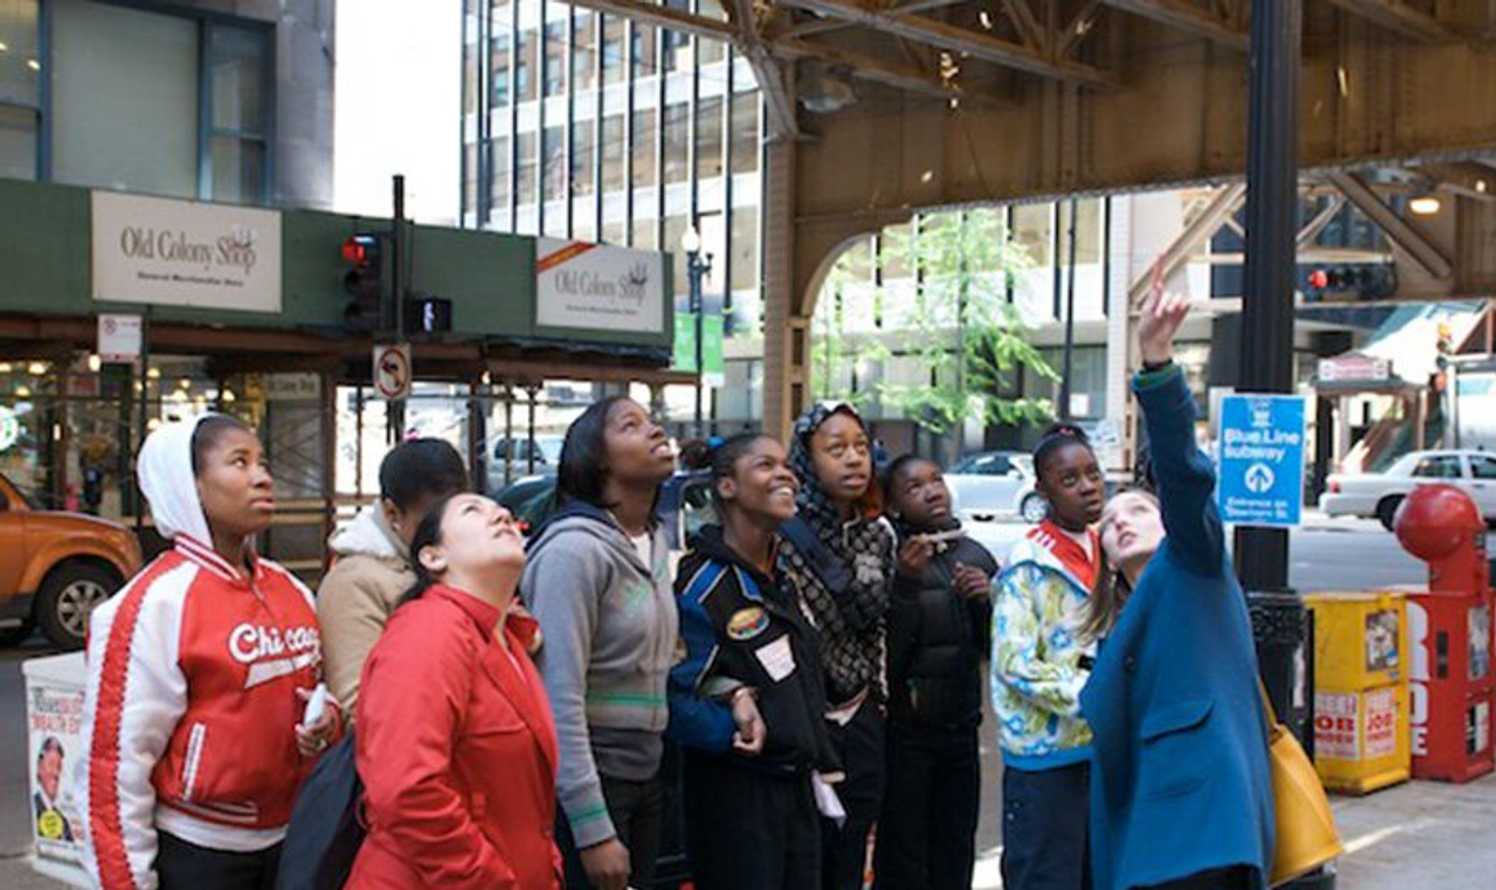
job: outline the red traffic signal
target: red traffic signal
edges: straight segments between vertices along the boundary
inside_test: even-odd
[[[342,243],[341,252],[344,261],[355,266],[365,266],[377,261],[379,249],[379,238],[375,235],[359,233],[349,237]]]
[[[1329,275],[1322,269],[1316,269],[1309,274],[1308,281],[1309,285],[1313,288],[1321,290],[1327,287],[1329,283]]]

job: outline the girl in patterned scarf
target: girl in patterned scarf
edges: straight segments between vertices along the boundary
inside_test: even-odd
[[[829,583],[823,559],[787,541],[780,551],[781,566],[798,591],[802,610],[820,633],[828,706],[828,729],[847,776],[836,788],[847,814],[841,825],[828,821],[823,826],[823,886],[829,890],[849,890],[862,887],[868,835],[880,810],[884,783],[884,689],[885,622],[896,565],[893,532],[881,515],[881,489],[874,484],[871,439],[857,412],[847,405],[814,407],[796,423],[788,456],[800,483],[797,520],[812,533],[830,562],[840,563],[842,583]]]

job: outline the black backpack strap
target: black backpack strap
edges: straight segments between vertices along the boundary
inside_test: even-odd
[[[843,561],[830,551],[804,519],[797,516],[782,523],[779,530],[790,543],[804,556],[806,561],[821,582],[833,596],[839,597],[845,594],[851,586],[852,576],[850,570]]]

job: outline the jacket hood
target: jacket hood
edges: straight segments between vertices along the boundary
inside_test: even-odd
[[[652,568],[643,565],[633,544],[609,511],[586,502],[573,499],[567,502],[554,514],[542,524],[526,545],[527,557],[532,559],[540,550],[561,533],[569,531],[583,532],[601,541],[638,566],[645,575],[652,574]],[[658,533],[658,525],[651,525],[651,534]]]
[[[148,436],[140,451],[137,463],[137,476],[141,490],[148,501],[155,526],[163,538],[171,540],[180,535],[185,535],[205,545],[211,545],[212,539],[198,493],[192,467],[192,439],[199,425],[207,419],[218,416],[210,413],[185,422],[163,424]]]
[[[349,525],[333,534],[329,540],[328,545],[335,555],[341,557],[364,555],[383,560],[404,563],[408,562],[408,549],[387,525],[383,514],[377,505],[365,506]]]

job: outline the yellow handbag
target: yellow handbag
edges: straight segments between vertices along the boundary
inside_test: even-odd
[[[1259,689],[1268,726],[1268,753],[1275,807],[1276,844],[1269,882],[1270,886],[1276,887],[1303,875],[1341,854],[1343,850],[1327,795],[1312,763],[1293,733],[1280,723],[1265,689],[1259,679]]]

